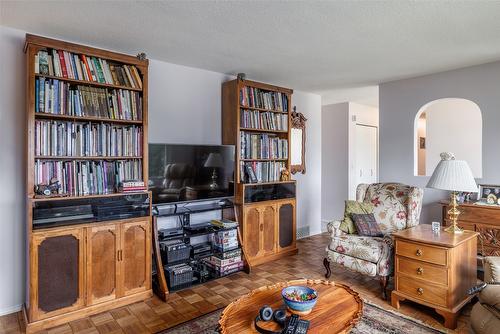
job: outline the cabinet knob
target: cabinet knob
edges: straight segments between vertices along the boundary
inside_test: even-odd
[[[424,269],[420,267],[418,268],[417,269],[417,275],[422,275],[424,270],[422,270]]]
[[[422,256],[423,255],[423,251],[421,249],[417,249],[416,252],[416,256]]]
[[[422,295],[424,291],[423,288],[419,288],[418,287],[417,292],[418,295]]]

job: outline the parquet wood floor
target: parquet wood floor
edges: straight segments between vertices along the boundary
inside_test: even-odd
[[[322,262],[325,253],[324,249],[329,240],[327,233],[307,238],[298,241],[299,254],[294,256],[278,260],[255,268],[250,275],[240,273],[195,287],[177,292],[170,295],[169,301],[165,303],[155,297],[151,299],[75,321],[41,332],[45,334],[60,334],[73,333],[78,334],[103,333],[154,333],[181,323],[226,306],[233,300],[255,288],[277,282],[300,278],[323,278],[325,272]],[[338,268],[332,268],[332,280],[338,281],[348,285],[360,293],[362,297],[380,305],[387,309],[393,309],[388,301],[381,300],[378,280]],[[403,302],[399,312],[420,320],[440,329],[444,329],[441,324],[442,318],[431,309],[409,302]],[[22,318],[20,312],[0,317],[0,333],[21,333]],[[458,327],[456,333],[469,333],[470,311],[472,305],[468,304],[462,312],[458,320]]]

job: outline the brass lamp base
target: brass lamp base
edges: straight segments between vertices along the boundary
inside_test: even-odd
[[[451,225],[445,229],[446,232],[454,234],[460,234],[464,232],[462,228],[460,228],[457,224],[458,217],[461,212],[458,209],[457,197],[457,193],[452,191],[450,200],[450,204],[449,204],[451,208],[448,211],[448,216],[451,222]]]

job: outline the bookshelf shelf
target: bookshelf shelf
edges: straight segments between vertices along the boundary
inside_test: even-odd
[[[295,180],[292,180],[288,181],[281,181],[269,182],[251,183],[241,183],[244,184],[246,186],[254,186],[269,185],[280,184],[295,183]]]
[[[135,88],[127,86],[114,85],[110,84],[96,82],[92,81],[80,80],[68,78],[42,74],[35,74],[36,78],[43,77],[49,79],[53,79],[71,83],[75,84],[95,87],[99,87],[115,89],[119,89],[142,92],[142,88]]]
[[[142,156],[35,156],[35,159],[40,160],[127,160],[142,159]]]
[[[260,108],[254,107],[249,107],[244,105],[240,105],[240,108],[243,109],[256,110],[266,112],[270,112],[282,114],[287,114],[287,112],[271,109]]]
[[[240,159],[240,161],[250,161],[248,162],[255,161],[286,161],[289,159],[283,158],[274,158],[276,159],[271,158],[267,159],[259,158],[249,158],[245,159]]]
[[[243,131],[253,132],[262,133],[281,133],[288,134],[288,131],[284,130],[268,130],[264,129],[246,128],[240,127],[240,130]]]
[[[113,197],[131,195],[149,193],[146,191],[140,191],[136,192],[121,192],[106,194],[87,195],[83,196],[71,196],[49,197],[37,197],[28,199],[34,202],[44,202],[51,201],[72,200],[78,199],[93,198],[100,198]]]
[[[66,115],[56,114],[44,113],[38,112],[40,113],[35,113],[35,118],[59,119],[60,120],[84,121],[104,122],[108,123],[127,124],[143,124],[143,120],[131,120],[111,119],[99,117],[87,116],[78,116]]]

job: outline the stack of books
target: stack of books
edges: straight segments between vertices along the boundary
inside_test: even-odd
[[[105,118],[109,119],[132,120],[142,120],[142,98],[139,92],[131,91],[123,89],[109,89],[83,86],[79,85],[74,86],[56,79],[47,79],[42,77],[35,80],[35,112],[62,115],[78,116],[81,117],[88,116]]]
[[[242,109],[240,117],[241,123],[241,127],[247,128],[268,130],[279,131],[287,131],[288,123],[288,114],[283,113],[267,112],[263,112],[256,110],[248,110]]]
[[[203,261],[212,272],[215,277],[220,277],[228,275],[243,269],[244,263],[241,256],[241,249],[237,248],[229,251],[217,253],[210,257],[203,260]]]
[[[118,191],[121,192],[125,193],[130,192],[136,192],[143,191],[147,190],[146,185],[145,187],[144,181],[136,180],[128,180],[121,182],[118,187]]]
[[[102,194],[107,194],[116,192],[118,186],[123,180],[138,179],[142,179],[142,160],[116,161],[46,161],[37,159],[35,162],[35,185],[50,184],[52,178],[56,178],[60,186],[58,193],[74,196],[80,196]]]
[[[35,120],[35,156],[80,156],[137,157],[142,156],[143,134],[142,126],[123,126],[105,123],[83,123],[63,121],[57,121]]]
[[[287,159],[288,155],[288,140],[279,138],[275,135],[269,134],[253,134],[242,131],[240,133],[241,159]]]
[[[211,224],[216,227],[219,228],[225,229],[229,228],[233,228],[238,227],[238,222],[227,219],[213,219],[212,221],[211,219]]]
[[[273,161],[267,162],[248,162],[240,161],[240,181],[244,183],[254,183],[275,182],[280,181],[281,175],[281,171],[286,168],[286,163]]]
[[[232,228],[234,229],[224,230],[218,231],[214,233],[214,248],[216,251],[223,252],[234,249],[239,247],[238,237],[236,228]]]
[[[35,74],[55,76],[63,78],[101,83],[113,85],[125,86],[140,89],[142,88],[142,79],[136,67],[131,65],[120,65],[115,63],[111,63],[104,59],[71,53],[66,51],[53,49],[49,51],[45,50],[39,51],[35,58]]]
[[[283,93],[279,92],[267,91],[252,87],[245,86],[240,89],[240,105],[244,107],[251,107],[287,112],[288,110],[288,102],[287,95]]]

